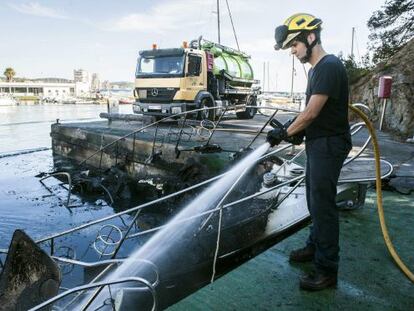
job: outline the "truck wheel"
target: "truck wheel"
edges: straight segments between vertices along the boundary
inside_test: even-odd
[[[236,113],[237,118],[240,119],[252,119],[255,115],[257,111],[257,108],[246,108],[245,111],[237,112]],[[246,106],[257,106],[257,104],[256,97],[252,96],[250,96],[244,101],[246,102]]]
[[[197,117],[198,120],[202,120],[207,119],[213,121],[215,120],[216,116],[215,109],[206,109],[198,112]],[[213,107],[214,104],[210,102],[212,101],[206,98],[202,100],[200,104],[200,108],[208,108]]]

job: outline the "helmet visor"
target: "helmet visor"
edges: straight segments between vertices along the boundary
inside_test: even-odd
[[[283,44],[287,37],[288,33],[288,27],[285,25],[280,25],[282,26],[278,26],[275,30],[275,37],[276,45],[274,46],[275,50],[278,50],[283,48]]]

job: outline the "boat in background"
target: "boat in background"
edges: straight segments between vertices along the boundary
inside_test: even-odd
[[[120,105],[124,105],[133,104],[135,101],[135,99],[126,97],[122,97],[124,98],[120,98],[118,101]]]
[[[14,106],[18,104],[18,103],[14,97],[8,94],[1,94],[0,97],[0,106]]]

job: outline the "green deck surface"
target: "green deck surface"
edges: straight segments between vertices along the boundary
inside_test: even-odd
[[[308,233],[307,227],[221,278],[171,307],[168,311],[185,310],[414,310],[414,285],[398,268],[389,254],[382,237],[376,204],[375,190],[368,190],[365,207],[352,211],[342,211],[340,218],[341,226],[340,230],[341,258],[338,285],[336,289],[327,289],[320,292],[307,292],[299,289],[298,279],[301,274],[312,269],[312,264],[290,264],[288,260],[289,252],[298,247],[302,247]],[[393,192],[383,192],[385,214],[390,236],[398,253],[407,266],[414,271],[414,194],[404,195]]]

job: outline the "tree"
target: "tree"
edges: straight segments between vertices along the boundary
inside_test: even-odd
[[[11,82],[16,73],[15,72],[13,68],[9,67],[5,69],[4,74],[8,82]]]
[[[349,55],[348,56],[347,58],[344,57],[342,52],[338,53],[338,57],[342,62],[347,72],[348,78],[351,85],[358,81],[361,77],[365,76],[372,69],[369,62],[369,56],[368,54],[362,57],[362,61],[357,63],[353,57]]]
[[[373,62],[378,63],[387,59],[398,51],[402,46],[413,38],[414,34],[414,0],[387,0],[381,10],[375,11],[368,21],[367,24],[371,32],[368,39],[372,40],[370,47],[374,51],[373,56]]]

